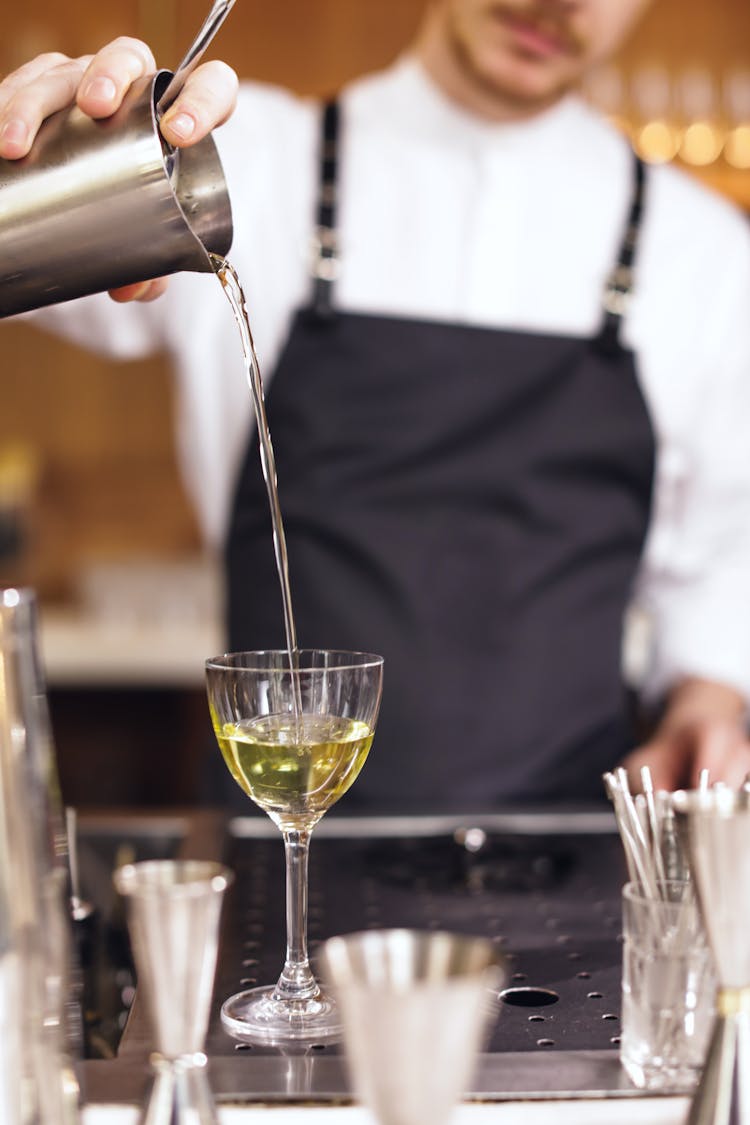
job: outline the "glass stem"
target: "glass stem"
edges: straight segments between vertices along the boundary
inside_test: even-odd
[[[274,997],[281,1000],[306,1000],[316,997],[320,990],[310,968],[307,950],[307,917],[308,863],[310,832],[293,830],[283,832],[286,863],[286,903],[287,943],[285,965],[276,986]]]

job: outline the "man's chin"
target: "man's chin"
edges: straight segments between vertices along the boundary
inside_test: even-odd
[[[485,68],[475,73],[475,79],[481,84],[486,98],[497,103],[498,107],[506,107],[521,116],[529,116],[548,108],[567,94],[574,85],[572,78],[554,76],[542,72],[539,68],[522,64],[503,68],[502,73],[493,68]]]
[[[480,41],[455,29],[456,33],[450,37],[455,70],[467,104],[473,105],[489,117],[498,119],[530,116],[549,107],[565,95],[578,80],[580,68],[573,63],[567,66],[563,59],[543,59],[526,53],[510,42],[505,34],[488,35]]]

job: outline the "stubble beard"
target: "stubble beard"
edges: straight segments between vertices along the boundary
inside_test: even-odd
[[[544,70],[545,60],[536,61],[520,52],[514,52],[510,43],[500,43],[497,49],[504,57],[499,59],[497,66],[483,64],[480,53],[474,49],[470,37],[463,32],[458,21],[449,20],[446,30],[446,42],[456,70],[465,86],[474,88],[488,108],[495,110],[491,115],[501,119],[531,116],[553,105],[578,85],[579,77],[577,69],[573,75],[551,75],[545,83],[534,79],[533,67]],[[524,6],[514,5],[512,10],[521,15],[533,8],[534,4]],[[582,52],[582,43],[575,42],[575,52]]]

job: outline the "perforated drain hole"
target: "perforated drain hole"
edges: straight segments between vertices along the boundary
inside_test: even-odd
[[[234,1046],[234,1050],[238,1052],[243,1052],[248,1051],[252,1049],[252,1044],[241,1042],[243,1043],[236,1043]]]
[[[525,986],[508,988],[500,992],[500,997],[504,1002],[513,1006],[526,1007],[537,1007],[551,1005],[559,1001],[559,995],[552,990]]]
[[[555,1041],[551,1039],[546,1038],[542,1038],[537,1040],[537,1046],[541,1048],[551,1048],[555,1046]]]
[[[537,1014],[533,1014],[528,1017],[528,1022],[545,1022],[545,1017],[541,1015]]]

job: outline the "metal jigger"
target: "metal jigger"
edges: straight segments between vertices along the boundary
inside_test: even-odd
[[[386,930],[359,933],[330,939],[322,946],[322,970],[336,996],[342,1019],[346,1054],[357,1093],[382,1125],[444,1125],[470,1079],[476,1056],[497,1009],[497,993],[504,977],[501,956],[489,940],[439,932],[422,933],[408,930]]]
[[[700,1083],[692,1101],[687,1125],[750,1125],[750,918],[750,794],[716,786],[711,790],[675,793],[672,801],[687,845],[699,904],[708,940],[714,956],[718,981],[717,1014]]]
[[[206,1074],[206,1057],[203,1050],[212,993],[218,943],[218,926],[223,894],[234,878],[232,873],[218,863],[168,860],[143,862],[122,867],[114,874],[115,887],[127,899],[128,919],[138,983],[138,995],[144,994],[152,1020],[156,1051],[151,1060],[156,1078],[141,1117],[141,1125],[216,1125],[217,1116]]]

